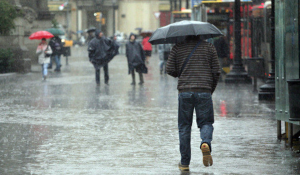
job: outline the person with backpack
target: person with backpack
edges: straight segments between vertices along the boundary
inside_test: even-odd
[[[212,148],[211,144],[213,133],[214,113],[212,99],[212,95],[216,88],[220,74],[220,69],[217,52],[214,45],[203,40],[202,41],[200,36],[188,36],[184,43],[177,43],[171,50],[167,63],[167,73],[174,77],[178,77],[178,86],[177,84],[179,105],[178,106],[178,125],[180,146],[181,160],[178,166],[181,171],[189,171],[189,166],[191,158],[191,129],[193,121],[193,112],[195,108],[197,125],[200,130],[200,137],[202,141],[200,145],[200,149],[203,155],[203,164],[206,166],[211,166],[213,162],[211,154]]]
[[[61,64],[61,57],[63,46],[61,40],[58,36],[54,36],[54,37],[50,39],[49,44],[53,52],[51,56],[51,59],[54,59],[56,64],[56,67],[54,71],[59,72],[60,72]],[[52,61],[50,64],[50,67],[52,67]]]

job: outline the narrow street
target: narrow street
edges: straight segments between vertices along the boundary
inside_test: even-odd
[[[33,72],[26,74],[18,74],[8,78],[0,77],[0,109],[1,113],[0,122],[0,175],[17,175],[32,174],[41,175],[94,174],[181,174],[177,166],[180,159],[177,123],[178,93],[176,88],[177,80],[167,75],[159,75],[159,61],[157,53],[152,55],[148,67],[149,73],[144,76],[146,83],[142,86],[138,85],[134,86],[130,85],[131,77],[128,73],[127,61],[125,55],[119,55],[112,60],[109,65],[110,80],[108,87],[104,83],[103,69],[101,72],[101,85],[97,88],[94,77],[94,68],[88,61],[86,47],[72,48],[72,55],[69,59],[69,65],[64,64],[66,58],[62,57],[62,73],[50,71],[48,81],[42,81],[42,74],[38,66],[33,67]],[[199,149],[201,136],[194,120],[192,135],[192,160],[190,166],[190,174],[196,175],[251,174],[289,175],[300,173],[300,155],[293,152],[286,146],[284,141],[278,141],[276,135],[275,102],[259,102],[257,93],[252,92],[252,85],[226,85],[222,81],[213,96],[215,114],[214,135],[212,144],[213,148],[212,154],[214,162],[213,166],[206,168],[202,163],[202,154]]]

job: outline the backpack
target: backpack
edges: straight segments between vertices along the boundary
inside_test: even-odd
[[[57,51],[61,51],[62,47],[61,48],[61,43],[57,40],[55,40],[54,43],[54,49]]]

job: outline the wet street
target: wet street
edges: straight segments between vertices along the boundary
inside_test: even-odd
[[[127,61],[124,55],[117,56],[109,64],[110,79],[109,86],[104,85],[103,69],[101,72],[101,85],[97,87],[94,78],[94,68],[88,61],[86,47],[72,48],[72,55],[69,59],[69,65],[65,65],[65,57],[62,58],[62,73],[51,71],[46,82],[42,81],[42,74],[37,66],[33,67],[35,72],[0,78],[0,108],[1,112],[0,123],[0,175],[12,175],[35,174],[40,175],[95,174],[181,174],[177,166],[180,159],[177,123],[177,115],[178,99],[176,86],[177,80],[169,76],[159,74],[159,60],[157,54],[153,54],[148,67],[149,73],[144,76],[146,83],[142,86],[138,85],[134,86],[130,85],[131,77],[128,73]],[[277,141],[275,113],[274,114],[275,102],[259,102],[257,93],[252,93],[252,85],[226,85],[220,82],[213,96],[215,114],[214,135],[212,144],[213,148],[212,154],[214,162],[212,167],[204,167],[200,150],[200,138],[199,131],[194,120],[192,135],[192,157],[189,174],[197,175],[248,174],[276,174],[281,175],[300,174],[300,155],[293,152],[285,145],[284,141]]]

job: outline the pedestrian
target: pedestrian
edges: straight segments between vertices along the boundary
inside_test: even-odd
[[[90,32],[92,31],[88,32],[88,34],[87,38],[85,42],[86,42],[86,45],[88,45],[91,40],[95,37],[94,34],[96,32]]]
[[[150,36],[148,33],[146,36],[142,41],[143,49],[145,53],[146,59],[146,64],[149,64],[149,60],[151,56],[152,51],[152,47],[151,43],[149,43]]]
[[[225,36],[220,36],[219,38],[214,41],[214,43],[213,43],[215,47],[217,52],[220,65],[221,71],[221,73],[225,74],[225,73],[222,68],[224,67],[228,67],[230,66],[229,64],[229,60],[228,60],[230,52],[229,54],[229,48],[228,44],[226,40],[226,36],[224,35]],[[220,75],[220,77],[220,82],[222,79]]]
[[[178,77],[178,83],[177,88],[179,92],[178,126],[180,146],[181,160],[179,164],[179,169],[182,171],[189,171],[189,166],[191,158],[191,149],[190,145],[191,139],[191,128],[193,120],[193,111],[195,108],[196,114],[197,127],[200,128],[200,136],[202,140],[200,146],[203,156],[203,164],[206,166],[211,166],[213,162],[211,154],[212,149],[211,144],[213,132],[214,115],[212,99],[212,95],[216,88],[220,74],[220,69],[216,49],[212,44],[200,39],[200,36],[188,36],[184,43],[179,43],[174,46],[171,51],[167,63],[167,73],[174,77]]]
[[[132,75],[132,81],[131,85],[135,85],[136,84],[135,80],[135,76],[134,69],[139,75],[140,80],[139,84],[141,85],[144,83],[143,74],[143,73],[147,73],[147,69],[145,65],[145,57],[143,49],[140,43],[136,42],[136,36],[132,33],[131,32],[129,39],[129,40],[126,44],[126,55],[128,63],[129,73],[130,74]]]
[[[166,66],[165,66],[169,55],[171,50],[171,45],[169,44],[160,44],[159,43],[158,48],[160,63],[160,74],[163,74],[163,72],[166,73]]]
[[[36,53],[38,56],[38,61],[40,65],[41,63],[42,67],[43,80],[46,80],[47,78],[48,70],[47,72],[48,65],[50,62],[50,57],[52,53],[52,49],[51,48],[47,43],[45,38],[43,38],[39,44],[37,48]]]
[[[120,46],[118,42],[117,41],[117,37],[115,34],[112,39],[113,43],[113,47],[114,47],[112,54],[113,57],[119,54],[119,48]]]
[[[89,60],[93,65],[95,69],[95,75],[96,83],[99,87],[100,83],[100,68],[103,67],[104,73],[105,84],[108,85],[109,85],[109,77],[108,66],[108,62],[106,62],[107,58],[110,54],[110,51],[112,51],[113,44],[112,43],[109,39],[106,38],[101,30],[96,30],[95,32],[95,36],[90,42],[88,46],[89,58]]]
[[[61,40],[58,36],[54,36],[54,37],[50,39],[49,44],[50,45],[53,52],[51,56],[51,61],[50,66],[52,69],[52,59],[54,59],[56,64],[56,67],[54,71],[59,72],[61,71],[61,57],[63,46]]]

